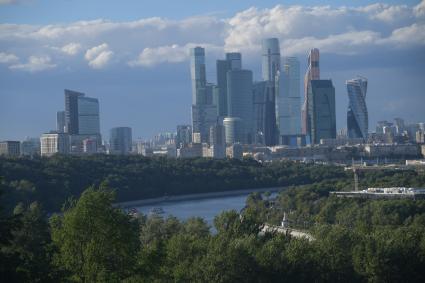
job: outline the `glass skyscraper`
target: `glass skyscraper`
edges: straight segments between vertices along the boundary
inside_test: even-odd
[[[335,89],[331,80],[311,80],[308,89],[308,110],[309,124],[311,143],[314,144],[319,144],[321,139],[336,139],[336,121],[335,98]]]
[[[276,82],[277,88],[277,98],[276,102],[277,108],[277,121],[281,142],[284,137],[301,135],[301,116],[300,109],[301,111],[300,94],[300,63],[296,57],[285,57],[283,67],[278,76],[278,81]]]
[[[203,104],[205,100],[206,75],[205,64],[205,49],[201,47],[197,47],[190,49],[191,67],[192,92],[192,104],[194,105]]]
[[[99,105],[98,99],[94,98],[84,97],[78,97],[78,123],[79,127],[78,131],[79,135],[100,135]]]
[[[276,117],[276,79],[281,67],[281,63],[279,41],[277,38],[269,38],[262,41],[262,77],[264,81],[268,82],[266,88],[264,106],[264,141],[265,145],[271,146],[276,144],[278,139]]]
[[[308,112],[309,106],[309,97],[308,97],[310,82],[312,80],[320,80],[320,70],[319,61],[320,57],[319,50],[320,49],[314,48],[309,51],[307,71],[304,78],[304,101],[302,109],[302,133],[308,135],[310,132],[309,125],[309,121],[312,119],[308,116],[309,110]]]
[[[366,100],[367,84],[367,78],[359,77],[354,79],[346,81],[349,103],[347,115],[347,122],[348,138],[361,138],[366,139],[368,134],[368,113],[365,98]]]
[[[78,114],[78,98],[84,96],[84,94],[82,93],[66,89],[64,90],[65,96],[65,132],[69,134],[77,134],[79,133]]]
[[[262,40],[262,76],[264,81],[273,81],[274,83],[278,71],[280,71],[280,67],[281,63],[280,53],[279,40],[276,38],[270,38]]]
[[[190,49],[190,58],[192,86],[192,123],[193,135],[201,138],[192,140],[195,142],[209,142],[209,133],[210,127],[216,123],[217,119],[217,106],[213,104],[213,94],[215,87],[211,84],[207,84],[206,80],[205,61],[205,50],[201,47],[197,47]]]
[[[243,134],[243,143],[252,143],[253,117],[253,76],[252,71],[248,70],[244,70],[231,70],[227,72],[227,84],[228,106],[228,117],[239,117],[242,121],[242,127],[241,131]]]
[[[233,53],[226,53],[226,60],[217,60],[216,63],[217,81],[217,85],[215,89],[215,105],[217,106],[217,110],[218,116],[222,119],[228,115],[227,94],[227,72],[231,70],[239,70],[242,68],[241,53],[231,52]]]

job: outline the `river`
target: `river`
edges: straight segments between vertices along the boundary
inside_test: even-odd
[[[233,195],[211,196],[203,197],[199,194],[197,198],[191,197],[185,199],[185,195],[176,200],[173,199],[169,200],[161,200],[133,206],[139,213],[148,214],[155,208],[161,208],[164,213],[160,214],[164,217],[170,215],[174,216],[183,221],[191,217],[202,217],[211,227],[213,224],[214,217],[223,211],[230,210],[235,210],[239,212],[245,205],[245,202],[249,194],[257,190],[248,191],[250,192],[244,191],[239,194]],[[277,188],[270,189],[268,190],[273,192],[272,197],[276,196]],[[266,190],[262,189],[260,191],[264,192]]]

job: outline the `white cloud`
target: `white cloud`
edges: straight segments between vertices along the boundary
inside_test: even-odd
[[[9,63],[14,62],[19,60],[19,58],[14,54],[2,52],[0,52],[0,63]]]
[[[103,44],[91,48],[86,51],[85,55],[85,59],[89,62],[89,66],[95,69],[99,69],[103,68],[108,65],[108,64],[112,58],[114,53],[110,50],[108,44],[104,43]]]
[[[51,62],[51,58],[48,56],[38,56],[40,57],[34,56],[30,56],[27,63],[11,65],[9,68],[12,69],[26,71],[31,72],[35,72],[47,70],[56,67],[56,64],[52,64]]]
[[[139,55],[137,59],[129,62],[129,66],[143,66],[147,67],[166,62],[173,63],[181,62],[186,60],[188,56],[188,51],[186,47],[177,45],[177,44],[166,46],[162,46],[155,48],[151,48],[147,47],[143,49],[143,50]]]
[[[424,17],[425,15],[425,0],[422,0],[419,4],[414,7],[414,12],[415,16],[419,18],[420,17]]]
[[[63,46],[61,49],[62,52],[69,55],[75,55],[80,51],[82,47],[81,44],[77,43],[70,43],[68,44]]]
[[[415,6],[391,4],[375,4],[357,7],[307,6],[288,6],[278,5],[269,9],[250,8],[242,11],[229,18],[220,18],[212,16],[203,16],[187,18],[182,20],[173,20],[155,17],[125,22],[116,22],[102,19],[70,23],[39,26],[35,25],[0,24],[0,46],[22,58],[35,54],[48,54],[55,62],[67,64],[81,64],[81,60],[74,60],[85,46],[93,46],[83,54],[90,67],[98,70],[110,64],[125,64],[131,66],[154,66],[158,64],[180,62],[188,59],[187,48],[198,43],[206,48],[207,53],[222,56],[223,50],[243,52],[245,59],[258,57],[262,39],[268,37],[278,37],[281,43],[283,55],[303,54],[312,47],[318,47],[324,52],[346,54],[372,53],[381,50],[424,47],[423,36],[424,21],[421,17],[425,14],[425,0]],[[72,61],[56,51],[75,56]]]

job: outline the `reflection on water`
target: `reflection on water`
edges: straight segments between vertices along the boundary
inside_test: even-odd
[[[245,205],[245,203],[248,193],[243,195],[231,196],[217,197],[201,199],[184,200],[174,201],[165,201],[147,205],[136,207],[138,211],[144,214],[148,214],[153,209],[158,208],[162,208],[163,212],[162,216],[165,217],[172,215],[183,221],[191,217],[200,217],[207,221],[208,224],[212,226],[213,224],[214,217],[224,211],[233,209],[239,212]]]

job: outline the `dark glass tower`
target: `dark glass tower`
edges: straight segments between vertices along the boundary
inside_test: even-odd
[[[78,98],[84,96],[84,94],[82,93],[66,89],[64,90],[65,96],[65,132],[69,134],[79,134],[79,126],[78,105]]]
[[[336,139],[336,120],[335,97],[335,89],[331,80],[311,80],[308,89],[308,111],[310,135],[312,144],[319,144],[321,139]]]

